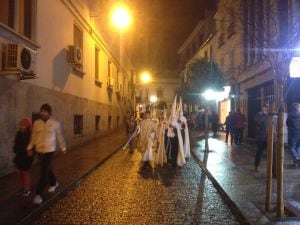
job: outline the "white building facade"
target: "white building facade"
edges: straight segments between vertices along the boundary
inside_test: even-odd
[[[0,109],[0,121],[3,126],[0,132],[0,176],[12,170],[12,148],[15,134],[18,128],[18,121],[23,117],[35,118],[42,104],[47,103],[51,105],[53,110],[53,117],[57,118],[62,124],[68,147],[74,146],[108,133],[122,126],[127,112],[133,110],[134,104],[134,91],[135,73],[134,68],[129,61],[121,60],[118,56],[114,55],[101,36],[97,28],[91,19],[88,1],[76,0],[55,0],[51,1],[41,0],[1,0],[0,5],[0,48],[1,52],[0,59]]]

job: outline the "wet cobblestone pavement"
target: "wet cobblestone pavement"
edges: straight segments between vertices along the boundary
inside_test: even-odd
[[[102,165],[75,189],[43,213],[34,223],[36,225],[64,224],[68,225],[77,224],[187,224],[239,224],[239,223],[225,204],[211,182],[201,170],[196,162],[192,157],[189,161],[183,168],[175,170],[168,166],[146,171],[141,174],[138,173],[141,155],[137,152],[130,154],[126,151],[120,151]]]

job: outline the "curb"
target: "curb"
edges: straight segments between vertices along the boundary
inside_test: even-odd
[[[85,173],[77,179],[72,182],[68,185],[64,186],[63,189],[57,192],[43,203],[39,206],[38,206],[30,213],[18,222],[17,225],[26,225],[30,224],[42,214],[42,212],[61,199],[68,193],[76,188],[83,181],[91,174],[115,154],[124,146],[122,145],[118,146],[118,147],[105,157],[98,163]]]
[[[247,218],[244,215],[239,208],[235,203],[227,194],[217,181],[207,169],[202,162],[192,150],[191,153],[193,157],[201,169],[212,183],[221,197],[224,202],[240,224],[248,225],[252,225],[251,224]]]

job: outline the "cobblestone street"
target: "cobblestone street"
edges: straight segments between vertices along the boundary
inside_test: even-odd
[[[174,170],[170,167],[158,168],[154,173],[150,170],[139,175],[138,171],[140,164],[140,153],[136,152],[132,155],[125,151],[120,151],[100,167],[93,173],[75,189],[47,210],[41,216],[34,224],[118,224],[232,224],[239,224],[229,209],[223,202],[217,191],[212,184],[201,171],[195,160],[192,157],[187,164],[181,169]]]

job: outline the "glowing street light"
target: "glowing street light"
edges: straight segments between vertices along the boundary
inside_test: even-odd
[[[131,17],[129,11],[123,6],[119,6],[113,11],[112,16],[112,21],[113,25],[114,25],[121,30],[125,29],[126,28],[130,25],[131,21]]]
[[[220,92],[215,91],[210,89],[206,90],[203,94],[201,94],[205,99],[209,101],[213,100],[220,101],[224,99],[224,98],[228,98],[229,96],[230,91],[230,87],[228,86],[226,86],[224,91]]]
[[[147,82],[148,84],[151,80],[151,74],[148,72],[146,71],[142,73],[141,76],[141,81],[146,84]]]
[[[152,103],[156,103],[157,101],[157,96],[150,96],[150,102]]]

